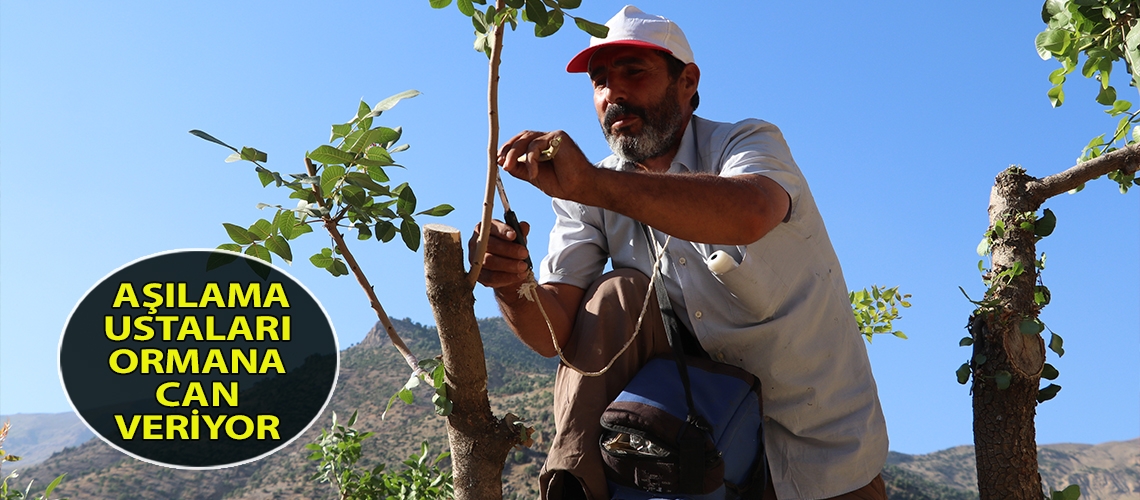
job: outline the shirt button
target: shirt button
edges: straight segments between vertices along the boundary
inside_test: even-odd
[[[723,353],[717,353],[717,359],[722,362],[724,361],[724,357]]]
[[[683,257],[682,256],[679,260],[679,262],[682,266],[686,265],[686,259]]]
[[[695,313],[695,317],[698,319],[700,319],[703,315],[704,314],[700,311],[696,311]]]

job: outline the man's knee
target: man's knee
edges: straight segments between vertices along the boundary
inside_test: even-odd
[[[623,268],[614,270],[599,277],[588,290],[583,305],[588,308],[593,301],[595,306],[607,304],[617,298],[615,305],[624,303],[631,299],[643,300],[649,284],[649,278],[636,269]]]

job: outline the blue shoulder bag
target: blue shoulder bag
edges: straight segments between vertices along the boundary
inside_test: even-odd
[[[761,498],[767,481],[767,466],[763,445],[760,383],[754,375],[738,367],[710,360],[674,313],[659,270],[655,269],[655,290],[673,354],[651,359],[607,408],[600,419],[603,431],[600,443],[612,500],[646,500],[651,499],[696,500]],[[651,253],[654,246],[649,228],[643,225]]]

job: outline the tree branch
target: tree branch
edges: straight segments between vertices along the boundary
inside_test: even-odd
[[[1039,205],[1047,199],[1062,193],[1076,188],[1082,184],[1097,177],[1118,170],[1122,170],[1126,173],[1135,173],[1140,167],[1140,144],[1131,144],[1122,149],[1108,153],[1091,160],[1080,163],[1064,171],[1030,182],[1027,186],[1027,190],[1032,199]]]
[[[331,236],[357,281],[364,290],[370,302],[371,307],[376,313],[385,330],[393,344],[416,375],[425,373],[419,366],[417,357],[413,354],[399,336],[384,309],[375,294],[374,289],[354,258],[337,226],[337,220],[326,215],[322,218],[324,226]],[[314,182],[311,187],[316,196],[318,205],[325,208],[323,195],[319,184]],[[305,160],[308,176],[317,177],[315,164],[307,157]]]
[[[499,173],[497,161],[497,148],[499,137],[498,92],[499,69],[502,49],[502,40],[505,30],[506,16],[502,22],[496,24],[493,32],[492,51],[489,63],[488,102],[489,133],[488,152],[488,170],[479,237],[475,251],[471,254],[472,266],[467,275],[467,281],[473,289],[481,271],[484,256],[487,248],[494,204],[495,189]],[[502,11],[504,7],[504,0],[496,0],[496,11]]]

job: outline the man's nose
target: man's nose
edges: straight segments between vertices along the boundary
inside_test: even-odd
[[[612,80],[608,80],[603,90],[603,97],[606,103],[621,103],[626,99],[627,95],[624,86],[617,82]]]

